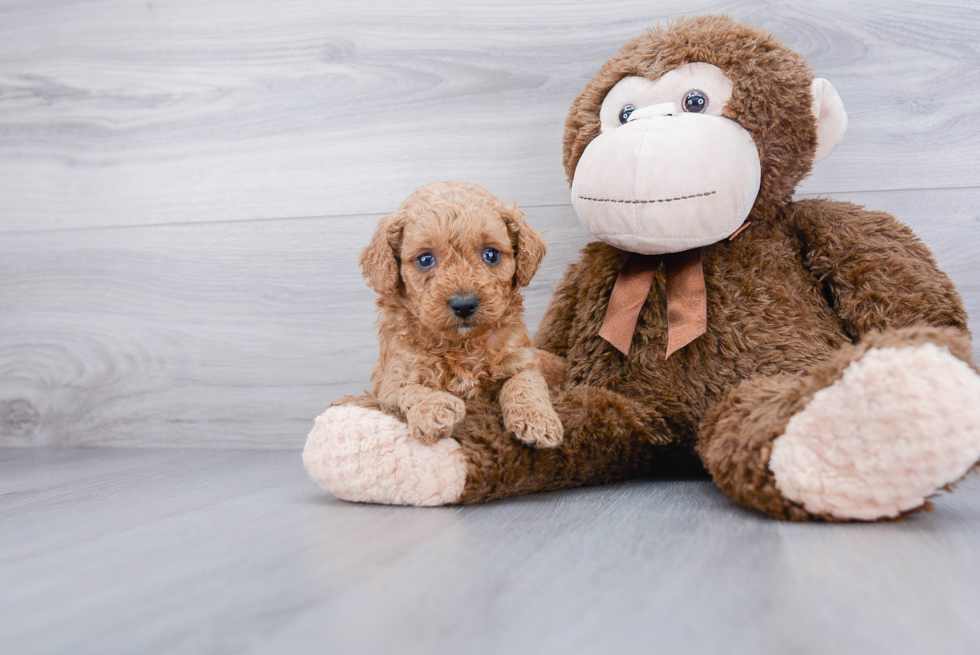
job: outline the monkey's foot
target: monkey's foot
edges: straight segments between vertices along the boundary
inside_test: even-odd
[[[392,417],[375,410],[352,406],[333,406],[317,418],[304,449],[303,460],[308,474],[323,489],[344,500],[387,504],[429,506],[456,503],[461,498],[466,480],[467,460],[457,441],[451,438],[442,439],[431,445],[423,444],[412,438],[405,424]]]
[[[839,519],[870,520],[896,516],[923,505],[932,494],[963,477],[980,459],[980,377],[964,362],[932,343],[912,347],[871,349],[847,367],[838,381],[816,393],[805,408],[790,419],[784,433],[774,441],[769,465],[781,493],[810,512]]]

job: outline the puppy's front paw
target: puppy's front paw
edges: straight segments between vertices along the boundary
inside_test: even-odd
[[[560,419],[550,404],[543,406],[536,406],[524,407],[506,412],[504,418],[505,427],[515,435],[517,439],[528,445],[540,448],[552,448],[561,444],[563,437],[563,427]]]
[[[409,430],[413,438],[423,443],[430,444],[451,435],[454,428],[465,416],[465,403],[459,398],[446,392],[434,391],[409,409],[405,416]]]

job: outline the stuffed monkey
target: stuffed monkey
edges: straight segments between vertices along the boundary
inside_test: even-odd
[[[791,200],[798,182],[842,140],[847,121],[841,99],[828,81],[814,78],[804,60],[766,33],[724,17],[704,16],[648,32],[629,43],[602,67],[571,106],[564,137],[564,164],[571,185],[573,206],[585,227],[597,237],[566,270],[535,338],[535,345],[568,360],[568,378],[554,405],[564,425],[564,442],[555,449],[534,449],[508,437],[494,403],[472,403],[452,436],[430,446],[413,441],[402,423],[380,412],[372,398],[330,408],[318,418],[303,455],[308,472],[325,490],[352,501],[425,505],[481,502],[518,494],[705,470],[729,498],[778,518],[797,520],[875,520],[901,516],[923,507],[931,495],[962,478],[980,459],[980,378],[973,369],[966,313],[956,289],[912,231],[887,214],[832,200]]]

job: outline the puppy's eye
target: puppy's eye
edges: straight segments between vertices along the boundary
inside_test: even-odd
[[[423,270],[427,270],[431,268],[435,265],[436,261],[434,256],[430,253],[423,253],[416,258],[416,264],[419,268]]]
[[[619,120],[621,124],[625,124],[628,120],[629,117],[636,108],[631,104],[626,104],[621,110],[619,116]]]
[[[482,254],[482,259],[488,264],[492,265],[496,265],[500,260],[500,253],[496,250],[492,248],[486,248]]]
[[[698,90],[691,90],[686,95],[683,102],[684,107],[684,111],[694,113],[702,113],[706,110],[708,103],[708,98],[704,93]]]

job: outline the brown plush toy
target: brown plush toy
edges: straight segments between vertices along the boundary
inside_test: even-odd
[[[776,517],[797,520],[874,520],[899,516],[924,506],[929,496],[964,476],[980,458],[980,378],[972,367],[966,314],[955,288],[914,234],[890,215],[831,200],[791,201],[792,192],[814,163],[839,144],[847,123],[841,100],[827,80],[814,79],[804,60],[765,33],[723,17],[698,17],[641,35],[605,64],[573,104],[566,124],[564,157],[575,208],[584,225],[602,241],[586,246],[579,261],[569,266],[535,338],[536,346],[568,359],[568,379],[555,407],[564,424],[564,443],[552,450],[534,449],[508,437],[495,403],[472,403],[451,437],[429,446],[412,440],[403,423],[377,410],[373,399],[329,409],[318,419],[303,456],[308,472],[323,488],[347,500],[424,505],[479,502],[518,494],[705,469],[731,499]]]

